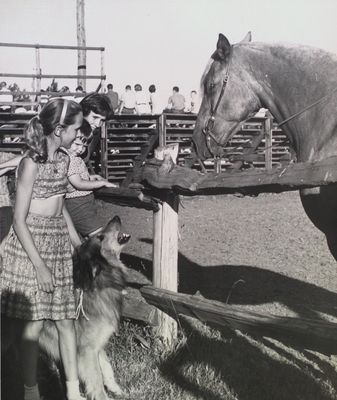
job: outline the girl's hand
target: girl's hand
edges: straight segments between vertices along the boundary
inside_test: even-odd
[[[51,271],[43,262],[42,264],[36,267],[36,271],[38,284],[39,289],[46,292],[53,292],[55,285]]]

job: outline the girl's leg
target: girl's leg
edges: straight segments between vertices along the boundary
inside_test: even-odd
[[[23,329],[21,347],[22,362],[23,372],[23,377],[25,389],[25,394],[24,396],[25,400],[40,400],[39,393],[37,382],[37,366],[39,354],[39,346],[38,342],[41,330],[43,326],[43,321],[30,321],[25,324]]]
[[[69,400],[73,400],[84,399],[84,398],[80,396],[79,387],[78,375],[77,358],[77,349],[75,329],[73,320],[61,320],[56,322],[55,321],[59,336],[59,346],[61,359],[66,377],[67,397]]]

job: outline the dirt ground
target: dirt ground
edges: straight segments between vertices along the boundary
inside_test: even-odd
[[[279,194],[264,194],[255,198],[230,196],[182,197],[179,213],[179,291],[192,294],[198,291],[207,298],[221,301],[264,314],[318,318],[337,322],[337,297],[336,293],[337,265],[328,250],[323,234],[314,227],[305,214],[297,192]],[[117,349],[121,354],[113,363],[121,386],[129,389],[128,399],[203,399],[207,398],[246,399],[303,399],[315,389],[310,399],[336,399],[335,358],[306,352],[302,354],[273,342],[258,343],[248,336],[232,334],[219,340],[203,334],[188,336],[187,343],[171,356],[171,370],[165,373],[162,362],[158,363],[158,354],[154,357],[148,348],[143,349],[134,342],[131,334],[117,338],[122,342]],[[133,236],[121,257],[126,265],[140,272],[137,276],[151,279],[153,212],[140,209],[118,206],[100,201],[99,211],[108,219],[116,214],[120,216],[125,230]],[[46,399],[58,399],[60,380],[57,370],[50,373],[44,364],[40,378]],[[8,400],[18,400],[22,389],[17,370],[11,372],[4,368],[8,377],[3,379],[2,394]],[[203,396],[203,385],[213,387],[205,391],[211,393],[223,390],[226,396]],[[216,390],[213,378],[208,375],[214,369],[219,377]],[[165,387],[170,395],[157,394]],[[191,349],[195,349],[190,361]]]
[[[263,194],[256,197],[214,196],[182,197],[179,212],[179,291],[192,294],[199,290],[204,297],[242,306],[246,309],[280,315],[328,319],[332,321],[337,320],[337,296],[336,292],[337,266],[327,247],[324,235],[314,227],[304,212],[297,191],[279,194]],[[117,214],[121,217],[125,228],[132,236],[132,240],[125,249],[124,260],[126,264],[143,272],[145,276],[151,277],[152,244],[152,212],[140,209],[118,206],[102,202],[101,212],[107,216]]]

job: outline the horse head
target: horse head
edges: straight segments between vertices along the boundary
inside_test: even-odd
[[[245,46],[252,40],[250,31],[241,42],[232,46],[223,34],[220,34],[217,42],[216,51],[212,54],[211,59],[203,75],[201,83],[201,89],[203,93],[203,97],[194,132],[193,139],[198,156],[202,159],[221,154],[221,150],[232,136],[241,128],[241,123],[257,112],[261,107],[260,101],[254,90],[254,86],[248,76],[244,68],[241,68],[242,62],[240,48]]]
[[[224,35],[220,34],[218,40],[216,49],[202,77],[202,87],[203,97],[193,136],[197,154],[201,160],[214,156],[221,156],[223,148],[231,137],[241,128],[242,122],[253,116],[262,106],[268,109],[287,135],[299,161],[317,160],[337,154],[337,116],[336,112],[337,100],[337,59],[335,55],[324,50],[303,45],[276,43],[272,44],[252,42],[249,33],[242,42],[232,45]]]

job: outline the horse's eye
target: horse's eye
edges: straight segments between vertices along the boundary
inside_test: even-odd
[[[214,89],[215,85],[214,81],[213,83],[212,81],[209,86],[209,90],[212,91]]]
[[[97,234],[97,238],[101,241],[104,239],[104,235],[103,234],[99,234],[98,236]]]

